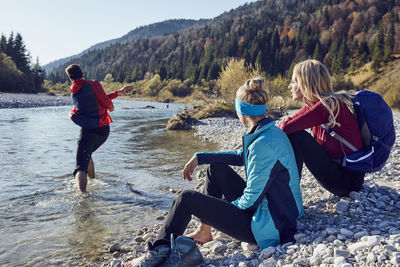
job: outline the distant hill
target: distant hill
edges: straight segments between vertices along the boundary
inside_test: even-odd
[[[161,36],[167,34],[180,31],[180,30],[189,28],[195,25],[203,23],[208,20],[198,20],[178,19],[174,19],[139,27],[131,31],[122,37],[102,42],[94,45],[76,55],[56,60],[49,63],[44,66],[46,73],[50,73],[54,69],[75,58],[81,57],[86,53],[93,50],[98,49],[102,49],[116,43],[126,43],[130,42],[134,40],[144,39],[157,36]]]
[[[195,84],[201,84],[203,80],[211,80],[217,78],[228,57],[244,58],[247,63],[260,66],[267,76],[288,75],[295,63],[305,59],[313,58],[323,61],[334,75],[357,68],[377,58],[389,61],[391,53],[400,53],[400,0],[261,0],[256,2],[245,4],[204,23],[170,34],[122,43],[113,44],[101,50],[93,50],[74,60],[84,68],[87,77],[94,79],[103,80],[106,74],[110,73],[116,82],[131,82],[145,79],[147,73],[159,74],[162,80],[167,79],[187,80]],[[62,69],[70,62],[66,62],[63,66],[50,73],[49,79],[55,82],[63,82],[67,79]]]

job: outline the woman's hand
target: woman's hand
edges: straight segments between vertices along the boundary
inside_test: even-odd
[[[193,156],[186,164],[184,168],[182,173],[183,175],[183,179],[185,180],[192,181],[191,174],[192,176],[193,172],[197,166],[198,165],[198,161],[196,156]]]
[[[124,86],[124,87],[120,89],[117,91],[119,95],[120,94],[124,94],[129,92],[132,91],[133,87],[131,86]]]

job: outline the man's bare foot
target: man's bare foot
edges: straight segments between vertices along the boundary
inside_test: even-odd
[[[186,235],[186,236],[193,239],[198,243],[203,244],[212,241],[213,239],[211,232],[212,231],[203,230],[199,228],[194,232]]]

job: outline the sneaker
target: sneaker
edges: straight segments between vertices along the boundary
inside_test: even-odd
[[[182,267],[197,266],[202,265],[204,261],[202,255],[196,245],[195,241],[191,238],[182,235],[175,238],[173,234],[171,234],[171,250],[168,259],[160,266],[165,267]]]
[[[170,252],[170,248],[169,241],[167,240],[156,240],[152,245],[149,241],[148,246],[148,252],[144,255],[128,263],[126,266],[139,267],[153,267],[160,266],[168,257]]]

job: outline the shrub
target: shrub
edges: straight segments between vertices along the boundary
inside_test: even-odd
[[[168,103],[173,101],[173,97],[174,97],[173,95],[168,89],[164,88],[159,92],[157,99],[160,102]]]
[[[177,79],[167,80],[167,85],[163,88],[169,91],[175,96],[184,97],[190,94],[192,90],[188,84]]]
[[[222,97],[226,102],[229,107],[234,107],[234,101],[237,89],[244,84],[245,81],[253,77],[259,76],[263,76],[263,74],[258,66],[255,68],[250,65],[246,65],[244,59],[238,59],[230,58],[226,66],[223,66],[219,77],[217,80],[216,85]]]

